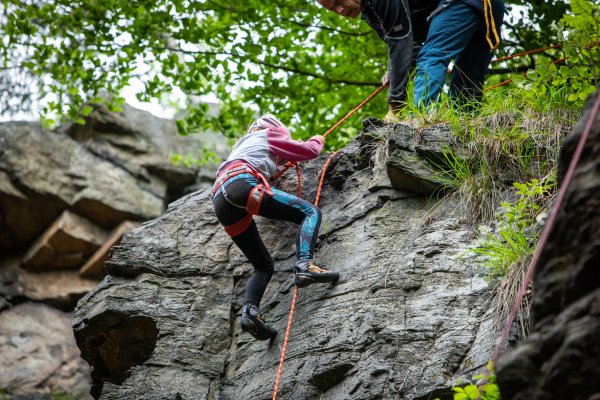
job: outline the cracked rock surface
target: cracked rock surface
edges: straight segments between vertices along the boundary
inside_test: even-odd
[[[327,173],[320,203],[323,216],[316,259],[342,276],[335,285],[313,285],[299,291],[279,394],[280,399],[403,399],[452,398],[447,384],[455,372],[488,360],[492,342],[481,321],[488,308],[490,290],[465,250],[473,245],[472,232],[458,218],[459,205],[450,199],[441,201],[392,187],[377,153],[387,142],[374,133],[351,142],[333,161]],[[78,303],[73,326],[77,343],[92,368],[94,398],[106,399],[271,399],[294,287],[291,272],[294,263],[296,227],[288,223],[256,219],[263,239],[275,262],[275,273],[261,304],[262,316],[280,332],[273,342],[258,342],[238,328],[245,284],[253,269],[216,221],[212,208],[210,189],[204,189],[177,200],[160,216],[126,235],[106,265],[110,275]],[[313,201],[325,155],[303,166],[303,197]],[[295,173],[275,186],[296,193]]]

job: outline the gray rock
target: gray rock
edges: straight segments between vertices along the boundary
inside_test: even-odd
[[[89,377],[89,368],[79,355],[70,328],[72,314],[59,311],[43,304],[24,303],[0,314],[0,383],[0,387],[12,398],[20,398],[25,399],[42,398],[43,394],[50,395],[52,389],[68,393],[82,399],[91,398],[88,394],[90,386]]]
[[[408,191],[425,196],[441,192],[448,187],[448,183],[439,171],[447,166],[448,161],[445,154],[450,150],[459,157],[464,157],[465,151],[457,146],[448,128],[442,125],[429,127],[421,131],[402,124],[375,126],[369,128],[369,133],[382,138],[386,140],[388,156],[386,162],[387,173],[392,187],[396,189]]]
[[[36,123],[1,123],[0,128],[0,169],[3,173],[0,178],[6,180],[2,187],[12,187],[11,191],[0,193],[0,251],[12,252],[30,243],[50,225],[64,209],[70,209],[103,227],[111,228],[125,219],[148,219],[159,215],[163,210],[164,199],[151,192],[144,190],[133,177],[124,170],[91,154],[81,145],[66,136],[47,131]],[[20,195],[14,196],[17,188]]]
[[[452,199],[439,203],[390,188],[375,169],[378,140],[365,135],[342,151],[328,170],[320,203],[323,217],[316,259],[342,275],[336,285],[315,285],[300,290],[279,393],[281,399],[414,399],[448,391],[448,381],[463,365],[476,337],[486,336],[479,324],[488,307],[489,288],[471,259],[459,257],[474,243],[470,228],[460,222]],[[257,218],[259,230],[276,263],[274,276],[260,305],[264,318],[280,332],[273,343],[257,342],[239,329],[240,308],[251,267],[222,229],[211,210],[210,190],[201,190],[172,203],[160,217],[125,235],[106,264],[110,275],[78,303],[73,328],[83,356],[93,367],[94,397],[104,399],[271,399],[293,290],[291,271],[294,261],[296,226]],[[313,202],[324,155],[303,167],[303,197]],[[276,186],[295,193],[294,172]]]
[[[16,262],[5,262],[0,268],[0,281],[2,284],[0,287],[0,298],[5,299],[7,305],[13,303],[18,303],[25,299],[40,302],[44,302],[64,311],[73,311],[77,301],[93,288],[97,285],[98,281],[81,278],[77,271],[56,271],[40,273],[32,273],[18,267]]]
[[[199,172],[214,178],[215,166],[209,163],[199,171],[197,167],[174,166],[169,159],[170,154],[178,154],[184,157],[201,158],[202,152],[206,150],[213,151],[217,157],[224,157],[228,149],[226,138],[213,132],[202,132],[198,134],[186,136],[179,135],[175,121],[156,117],[146,111],[138,110],[126,104],[121,112],[110,112],[105,105],[94,106],[94,110],[86,119],[86,125],[71,124],[61,128],[65,133],[86,146],[87,149],[98,156],[119,166],[138,178],[148,182],[149,186],[156,186],[155,178],[157,177],[166,185],[165,190],[169,197],[169,202],[181,196],[182,191],[188,186],[194,184]]]

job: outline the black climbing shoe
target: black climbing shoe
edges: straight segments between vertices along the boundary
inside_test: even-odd
[[[295,276],[295,283],[299,288],[305,287],[314,283],[324,283],[337,281],[339,277],[339,273],[330,271],[313,263],[315,262],[311,260],[305,263],[304,269],[300,263],[294,268]]]
[[[260,316],[258,308],[254,305],[248,304],[243,307],[240,325],[242,330],[249,333],[257,340],[268,340],[276,336],[277,332],[276,330],[265,323]]]

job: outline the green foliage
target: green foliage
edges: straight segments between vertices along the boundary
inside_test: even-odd
[[[514,0],[506,2],[508,13],[505,17],[504,29],[508,29],[510,33],[509,37],[502,38],[505,42],[504,47],[514,48],[514,53],[524,50],[531,50],[544,47],[550,44],[561,42],[563,38],[552,27],[556,22],[560,20],[567,11],[569,6],[567,1],[561,0],[532,1],[528,0]],[[517,64],[527,63],[530,60],[525,59],[517,60]],[[531,29],[535,25],[538,29]]]
[[[453,386],[454,396],[454,400],[501,400],[500,392],[496,381],[496,377],[492,365],[492,361],[489,361],[487,367],[488,373],[475,376],[470,380],[462,384],[462,382],[458,382],[458,386]]]
[[[199,150],[197,157],[193,154],[182,155],[173,153],[169,155],[169,157],[172,163],[177,166],[182,165],[189,168],[192,167],[196,167],[200,168],[200,169],[209,164],[218,164],[221,160],[214,151],[204,147]]]
[[[487,275],[489,279],[500,276],[504,276],[510,268],[518,263],[528,260],[534,252],[540,229],[535,223],[536,216],[541,213],[550,193],[556,188],[553,175],[544,181],[534,179],[526,183],[514,183],[517,197],[516,202],[501,202],[502,210],[496,232],[491,232],[486,229],[482,229],[478,247],[474,248],[473,252],[484,256],[483,265],[488,268]]]
[[[466,215],[470,215],[471,222],[478,220],[487,220],[492,217],[491,212],[494,195],[494,183],[491,172],[487,163],[484,157],[468,158],[459,155],[450,149],[443,150],[443,161],[441,165],[437,165],[435,172],[438,180],[442,182],[446,188],[457,191],[465,207]]]
[[[140,100],[155,99],[177,87],[189,96],[215,95],[221,103],[220,115],[214,118],[204,108],[191,112],[179,126],[183,133],[194,127],[210,125],[230,136],[240,136],[256,113],[272,112],[296,131],[296,137],[306,137],[323,132],[377,87],[387,65],[387,47],[369,27],[358,19],[349,20],[323,9],[312,0],[223,2],[178,0],[135,1],[119,0],[56,0],[39,5],[38,0],[1,0],[4,11],[0,13],[0,70],[23,71],[46,99],[44,115],[57,114],[82,123],[87,110],[83,104],[105,92],[116,96],[108,106],[117,111],[124,100],[117,95],[134,79],[142,79],[145,88],[137,95]],[[357,133],[356,125],[362,116],[358,115],[333,135],[328,144],[333,147]],[[385,113],[385,96],[380,96],[366,107],[365,114]]]
[[[473,378],[475,382],[470,383],[463,387],[454,387],[453,390],[455,391],[454,400],[500,400],[500,393],[497,385],[490,376],[485,383],[485,379],[483,375],[478,376]]]
[[[177,89],[190,98],[207,95],[219,98],[220,114],[213,117],[204,106],[193,109],[196,103],[179,105],[190,112],[178,125],[182,133],[208,127],[234,137],[243,133],[256,113],[272,112],[293,129],[296,137],[304,138],[323,132],[376,88],[387,67],[387,48],[375,32],[359,19],[349,20],[323,9],[312,0],[220,2],[209,0],[144,0],[132,2],[125,0],[56,0],[40,3],[36,0],[1,0],[0,18],[0,112],[25,111],[37,100],[31,93],[38,93],[44,107],[41,111],[48,127],[56,124],[54,115],[82,123],[89,110],[85,104],[101,102],[103,97],[112,99],[108,105],[111,110],[119,110],[123,104],[120,90],[139,79],[144,87],[136,96],[142,101],[159,98]],[[535,3],[513,0],[511,5],[525,5],[527,10],[518,23],[506,23],[514,37],[525,38],[521,43],[505,42],[507,49],[531,48],[554,39],[545,28],[563,16],[566,7],[562,1]],[[384,115],[387,107],[383,93],[329,137],[327,145],[334,149],[358,133],[359,120],[365,115]],[[540,26],[544,32],[539,34],[534,26]],[[510,61],[516,66],[522,61]]]
[[[577,118],[578,110],[572,110],[572,105],[553,98],[550,92],[536,96],[523,96],[520,88],[508,87],[502,90],[488,91],[477,114],[463,112],[450,107],[440,107],[413,117],[411,123],[418,128],[437,123],[445,123],[452,128],[456,144],[443,151],[443,156],[434,169],[437,178],[453,193],[460,196],[460,202],[464,209],[463,216],[473,224],[498,220],[497,209],[504,194],[515,190],[513,182],[528,182],[534,179],[545,180],[553,174],[562,140],[570,131]]]
[[[600,4],[584,0],[571,0],[571,13],[564,16],[559,25],[553,30],[567,33],[567,39],[564,43],[565,56],[557,61],[564,60],[560,65],[551,59],[545,58],[540,59],[534,70],[530,70],[525,76],[518,75],[513,78],[513,82],[527,92],[534,91],[537,95],[549,92],[560,96],[575,107],[581,108],[588,96],[600,86],[600,22]]]

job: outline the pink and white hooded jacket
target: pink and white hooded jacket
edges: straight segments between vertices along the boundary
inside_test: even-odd
[[[247,132],[234,146],[227,160],[219,166],[217,176],[228,167],[240,162],[245,162],[264,176],[267,180],[276,174],[278,168],[284,165],[286,161],[296,162],[316,158],[323,149],[323,145],[317,138],[312,138],[305,142],[292,139],[287,127],[272,115],[266,115],[261,117],[251,125]]]

